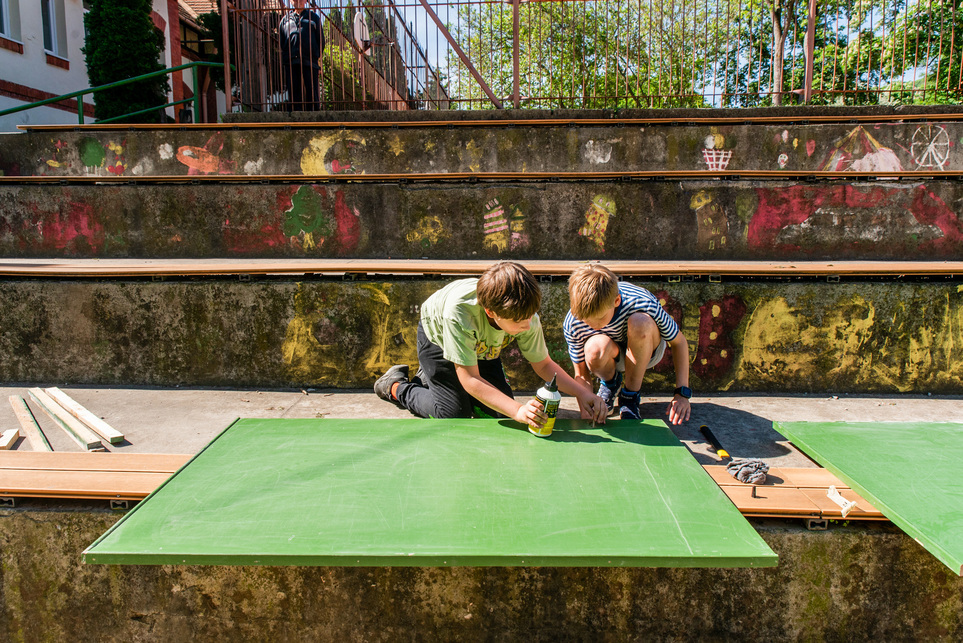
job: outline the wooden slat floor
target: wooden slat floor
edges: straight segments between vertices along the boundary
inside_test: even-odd
[[[142,500],[193,457],[186,454],[149,454],[0,451],[0,498],[33,498]],[[827,470],[819,468],[771,468],[765,485],[753,486],[736,481],[721,465],[707,465],[703,467],[746,517],[785,517],[841,519],[841,508],[826,497],[829,487],[834,485],[844,498],[856,502],[858,506],[847,515],[846,520],[886,520],[880,512]]]

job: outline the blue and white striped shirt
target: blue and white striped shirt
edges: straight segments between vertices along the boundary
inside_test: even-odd
[[[620,281],[618,287],[621,298],[612,319],[606,326],[599,330],[594,329],[584,322],[577,319],[570,310],[565,318],[563,326],[564,337],[567,344],[570,357],[573,363],[584,363],[584,346],[589,337],[598,334],[605,334],[623,348],[627,345],[627,320],[634,313],[643,312],[651,316],[659,329],[662,338],[668,342],[675,338],[679,331],[678,325],[666,312],[652,293],[644,288]]]

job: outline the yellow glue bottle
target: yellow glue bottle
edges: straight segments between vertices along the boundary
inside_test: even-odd
[[[535,395],[535,399],[542,403],[547,420],[543,426],[539,427],[529,426],[529,431],[535,435],[541,437],[549,437],[552,433],[558,409],[560,404],[561,396],[557,389],[557,374],[550,383],[546,383],[543,387],[539,388]]]

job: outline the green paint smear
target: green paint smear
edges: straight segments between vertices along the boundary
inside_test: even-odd
[[[302,232],[312,234],[317,231],[323,236],[329,236],[332,231],[330,216],[324,211],[321,196],[309,186],[303,186],[292,196],[292,208],[286,212],[283,233],[287,236],[295,236]]]
[[[90,138],[83,138],[78,143],[81,161],[85,167],[93,167],[102,166],[106,157],[106,152],[104,147],[96,139]]]

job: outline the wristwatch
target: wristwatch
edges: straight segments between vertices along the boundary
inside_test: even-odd
[[[690,399],[692,395],[691,389],[687,386],[682,386],[674,388],[674,395],[679,395],[687,399]]]

